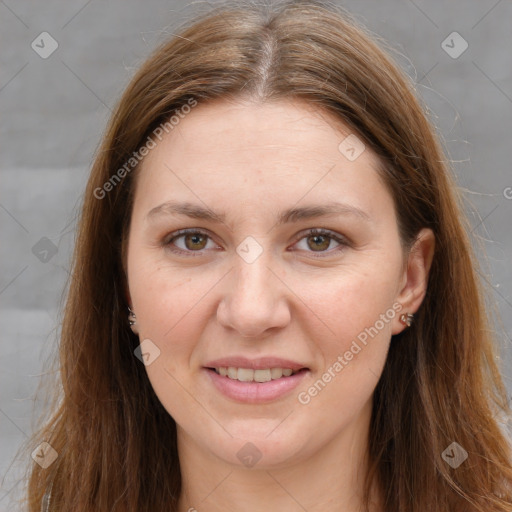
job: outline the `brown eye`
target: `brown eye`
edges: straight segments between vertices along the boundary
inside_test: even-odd
[[[343,236],[335,232],[329,230],[313,228],[306,232],[295,244],[296,249],[308,253],[317,253],[318,257],[325,256],[329,256],[339,252],[350,246],[350,242]]]
[[[208,249],[215,248],[215,244],[207,233],[192,229],[175,232],[169,239],[163,241],[163,245],[173,252],[184,255],[194,253],[203,254],[200,252],[204,249]]]
[[[192,250],[199,250],[204,249],[205,245],[206,247],[207,238],[209,238],[205,235],[200,233],[194,233],[192,234],[188,234],[184,235],[185,245],[187,249]]]
[[[327,236],[323,235],[312,235],[307,237],[308,243],[308,247],[315,251],[323,251],[329,248],[332,239]]]

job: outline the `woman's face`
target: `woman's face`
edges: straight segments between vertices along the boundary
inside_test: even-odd
[[[373,392],[385,362],[391,335],[402,331],[399,314],[416,310],[422,297],[411,288],[421,279],[421,263],[409,272],[401,248],[392,198],[377,173],[377,158],[352,137],[348,128],[301,102],[255,103],[230,103],[219,101],[194,107],[145,157],[137,184],[129,237],[127,263],[130,300],[136,316],[148,377],[160,401],[177,423],[179,446],[193,446],[208,457],[239,465],[269,467],[306,459],[342,437],[367,429]]]

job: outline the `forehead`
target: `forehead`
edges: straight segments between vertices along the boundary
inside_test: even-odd
[[[361,208],[364,204],[371,209],[377,195],[386,192],[378,172],[378,159],[348,128],[332,115],[300,101],[285,101],[266,103],[216,101],[198,105],[182,118],[145,158],[141,167],[136,196],[150,197],[152,202],[167,200],[183,195],[215,204],[252,203],[256,201],[275,203],[296,202],[302,198],[316,202],[339,199],[340,194]],[[358,153],[346,153],[347,146],[353,146]]]
[[[188,113],[174,118],[175,126],[159,145],[162,148],[170,144],[183,150],[193,149],[202,154],[215,154],[221,151],[231,156],[236,153],[248,153],[271,152],[278,148],[281,152],[291,151],[295,154],[305,153],[314,154],[320,151],[326,156],[333,148],[338,150],[338,144],[349,135],[355,136],[350,128],[344,124],[332,114],[302,100],[295,99],[261,103],[240,100],[236,101],[217,100],[196,106]],[[368,151],[366,161],[376,157]],[[337,150],[336,157],[340,156]]]

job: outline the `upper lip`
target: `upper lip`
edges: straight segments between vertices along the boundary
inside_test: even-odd
[[[226,357],[213,360],[205,364],[205,368],[211,368],[230,367],[252,369],[256,370],[259,369],[280,368],[296,370],[307,368],[307,366],[298,362],[271,356],[251,359],[241,356],[235,356],[231,357]]]

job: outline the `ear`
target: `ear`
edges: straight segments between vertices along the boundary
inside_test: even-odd
[[[401,323],[399,319],[401,315],[409,313],[414,314],[419,308],[426,294],[429,273],[433,259],[435,246],[435,237],[432,230],[428,228],[423,228],[419,233],[413,245],[408,254],[406,267],[403,272],[400,288],[396,301],[402,305],[400,312],[395,318],[393,325],[392,335],[397,334],[403,331],[407,327]]]

